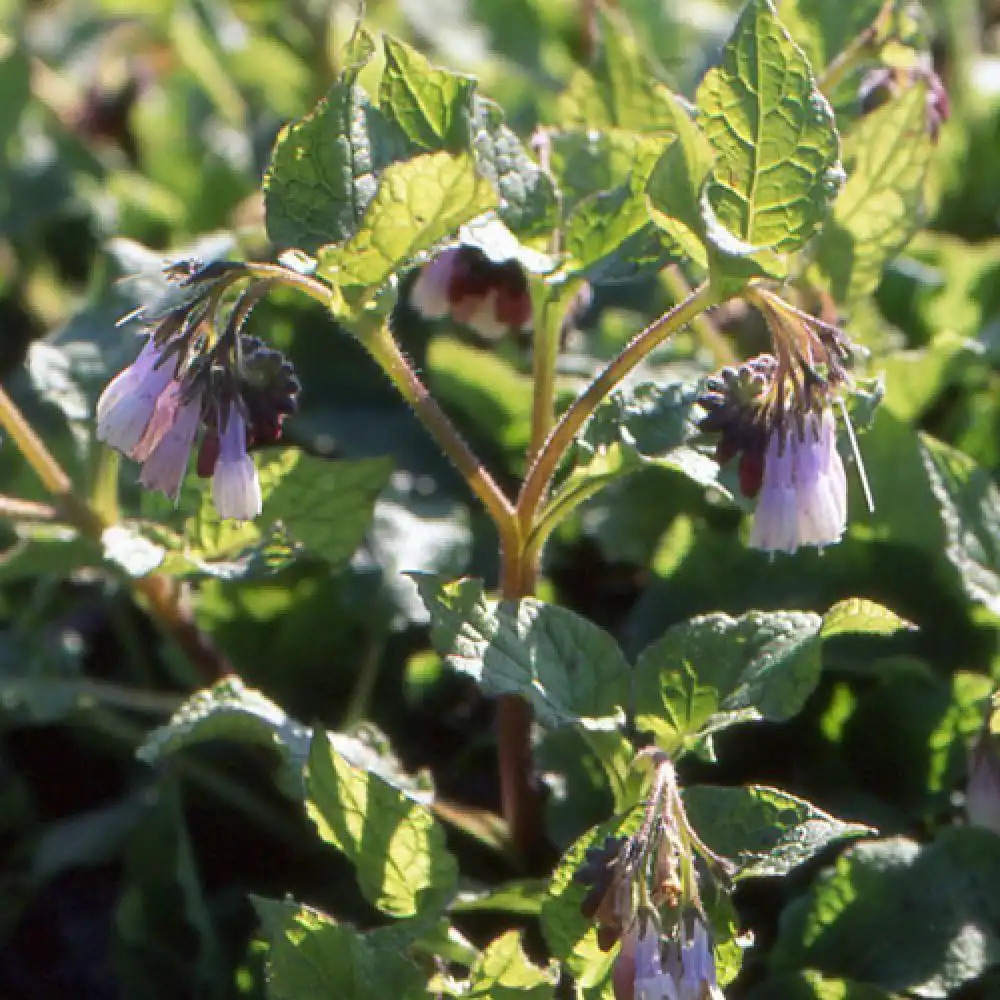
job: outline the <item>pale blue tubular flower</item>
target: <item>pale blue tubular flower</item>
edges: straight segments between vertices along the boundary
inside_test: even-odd
[[[715,965],[711,941],[706,927],[700,916],[695,916],[690,936],[684,936],[682,920],[680,930],[681,938],[669,945],[666,958],[667,969],[675,984],[677,1000],[723,1000],[723,995],[717,984]]]
[[[212,479],[213,499],[218,514],[222,519],[251,520],[261,514],[262,507],[262,496],[258,473],[253,461],[247,453],[247,429],[245,421],[236,406],[232,405],[219,439],[219,452]]]
[[[153,415],[157,400],[174,377],[174,365],[164,360],[162,351],[155,345],[155,339],[151,335],[133,363],[117,375],[102,392],[97,404],[97,420],[96,435],[99,440],[130,456],[145,433]]]
[[[176,502],[188,464],[191,450],[201,421],[202,401],[200,393],[185,401],[180,386],[175,382],[170,387],[161,417],[162,434],[157,428],[158,439],[145,458],[140,477],[141,484],[148,489],[159,490]]]
[[[661,941],[660,930],[656,920],[650,914],[646,913],[638,916],[625,932],[612,974],[612,982],[616,1000],[680,1000],[674,976],[663,969],[661,958]]]
[[[764,459],[763,478],[749,543],[751,547],[764,551],[793,553],[801,546],[825,547],[839,542],[846,528],[847,506],[847,484],[844,466],[836,445],[836,424],[831,407],[826,407],[818,413],[812,410],[797,420],[795,416],[772,429]]]

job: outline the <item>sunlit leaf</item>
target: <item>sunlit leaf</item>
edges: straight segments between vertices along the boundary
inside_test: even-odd
[[[367,898],[382,911],[395,917],[410,917],[424,910],[441,908],[457,879],[457,863],[444,846],[444,833],[427,807],[394,787],[372,771],[366,771],[350,764],[321,731],[315,732],[311,741],[306,779],[307,810],[322,839],[341,850],[356,868],[360,887]]]
[[[722,63],[706,75],[697,93],[702,125],[715,154],[715,165],[709,179],[704,198],[708,236],[713,246],[715,279],[725,288],[757,273],[782,278],[789,274],[789,256],[804,245],[822,222],[844,176],[839,163],[839,139],[832,110],[817,88],[809,62],[781,25],[770,0],[751,0],[743,11],[722,56]]]

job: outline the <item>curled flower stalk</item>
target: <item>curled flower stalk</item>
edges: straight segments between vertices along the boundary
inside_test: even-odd
[[[601,845],[590,849],[575,878],[590,887],[580,907],[584,915],[598,924],[598,944],[606,951],[621,942],[610,974],[616,1000],[705,1000],[723,997],[717,983],[712,935],[702,898],[702,884],[708,878],[716,889],[728,881],[729,864],[706,848],[688,822],[672,763],[663,754],[655,753],[655,776],[640,829],[630,836],[609,838]]]
[[[721,464],[738,458],[739,487],[743,495],[757,500],[749,541],[750,547],[767,552],[793,553],[805,545],[822,549],[841,540],[847,524],[847,476],[838,448],[835,410],[849,381],[847,366],[853,347],[841,330],[800,311],[769,292],[754,290],[750,298],[767,320],[775,350],[736,366],[728,366],[709,380],[700,401],[707,413],[700,423],[701,430],[718,436],[716,455]]]
[[[97,437],[141,464],[140,483],[176,501],[197,439],[202,432],[197,465],[198,474],[213,481],[213,499],[220,517],[248,521],[261,513],[261,491],[256,468],[247,451],[250,446],[278,441],[284,418],[295,409],[299,384],[287,360],[242,331],[250,312],[269,284],[259,281],[235,299],[224,325],[219,319],[223,295],[233,282],[245,277],[239,264],[217,264],[202,268],[187,263],[168,270],[180,291],[180,302],[162,310],[139,314],[152,328],[136,360],[107,386],[97,406]]]

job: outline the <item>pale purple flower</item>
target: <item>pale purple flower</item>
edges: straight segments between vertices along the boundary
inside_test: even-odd
[[[186,401],[181,401],[180,388],[176,383],[170,387],[169,414],[172,419],[161,434],[145,459],[140,477],[141,484],[149,489],[159,490],[172,499],[177,500],[188,463],[192,446],[201,421],[202,402],[200,394]]]
[[[446,248],[422,268],[411,288],[410,295],[410,303],[415,310],[427,319],[441,319],[448,315],[451,308],[449,291],[459,252],[458,248]]]
[[[151,419],[158,398],[173,378],[173,365],[167,361],[158,365],[163,353],[150,337],[133,363],[117,375],[104,390],[97,404],[97,439],[124,453],[130,454],[140,441]]]
[[[655,921],[643,914],[633,922],[623,936],[620,950],[612,971],[612,983],[616,1000],[680,1000],[674,979],[671,974],[663,969],[660,956],[661,948],[659,929]]]
[[[968,821],[971,825],[982,827],[1000,834],[1000,753],[996,737],[987,732],[980,736],[970,756],[965,808]]]
[[[846,473],[836,445],[836,428],[832,410],[826,408],[820,415],[810,412],[799,422],[794,419],[772,430],[765,456],[762,487],[759,496],[749,543],[751,547],[765,551],[794,553],[799,546],[824,547],[839,542],[846,527],[847,501]]]
[[[219,437],[219,452],[213,475],[213,500],[217,511],[222,519],[251,520],[261,514],[262,507],[261,487],[256,467],[247,453],[247,431],[244,419],[234,405],[229,412],[225,428]]]
[[[667,969],[676,986],[676,1000],[721,1000],[722,994],[717,985],[714,957],[708,932],[702,920],[695,916],[691,936],[674,942],[669,945],[666,960]]]

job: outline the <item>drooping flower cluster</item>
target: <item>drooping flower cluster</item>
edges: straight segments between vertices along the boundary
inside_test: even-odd
[[[937,143],[943,126],[951,116],[951,100],[943,82],[929,61],[910,67],[880,67],[867,74],[861,82],[858,92],[859,105],[863,113],[868,113],[895,98],[914,85],[922,85],[926,88],[925,111],[926,130],[933,143]]]
[[[965,806],[967,820],[972,825],[991,830],[1000,836],[1000,690],[995,690],[986,707],[983,725],[972,748],[969,759]]]
[[[478,246],[464,244],[446,248],[422,268],[410,290],[410,305],[426,319],[442,319],[446,317],[473,330],[486,340],[495,341],[511,330],[518,330],[530,326],[532,315],[531,299],[525,271],[515,258],[495,262]]]
[[[707,870],[721,882],[729,877],[729,865],[703,845],[686,818],[671,762],[663,755],[657,755],[656,774],[641,828],[629,837],[609,837],[601,846],[588,849],[584,863],[576,872],[575,880],[590,887],[580,907],[585,917],[597,922],[599,947],[607,951],[620,941],[611,976],[616,1000],[722,1000],[717,982],[711,933],[698,888],[700,875]]]
[[[261,513],[261,490],[257,472],[247,447],[278,440],[284,418],[295,409],[299,385],[290,365],[278,352],[265,347],[259,339],[242,334],[242,328],[256,299],[250,291],[237,301],[221,334],[215,330],[215,314],[223,288],[238,272],[239,265],[211,265],[205,269],[183,264],[167,272],[187,294],[161,312],[140,313],[153,327],[136,360],[109,383],[97,404],[97,438],[141,464],[140,483],[150,489],[159,490],[176,502],[199,430],[204,430],[197,461],[198,475],[212,479],[213,500],[220,517],[248,521]]]
[[[757,292],[753,300],[767,320],[774,343],[774,354],[762,355],[738,366],[729,366],[709,380],[699,401],[707,413],[700,423],[701,430],[718,436],[716,455],[721,464],[739,456],[738,472],[741,493],[757,500],[749,545],[762,551],[793,553],[802,545],[822,548],[837,543],[845,532],[847,515],[847,478],[837,444],[837,423],[833,410],[848,379],[845,364],[850,355],[850,345],[840,330],[799,311],[772,294]]]

